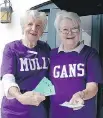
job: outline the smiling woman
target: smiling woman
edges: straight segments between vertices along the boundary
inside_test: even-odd
[[[88,118],[96,118],[96,106],[95,104],[96,96],[98,89],[98,83],[102,83],[103,81],[102,71],[101,66],[100,60],[98,54],[96,50],[84,44],[80,37],[80,33],[81,23],[79,16],[76,13],[64,11],[60,11],[59,13],[58,11],[55,21],[55,27],[61,41],[61,43],[59,47],[54,49],[52,49],[50,56],[50,78],[54,85],[56,93],[56,95],[52,96],[51,97],[50,118],[83,118],[81,117]],[[63,108],[63,107],[59,105],[65,102],[66,101],[70,102],[71,105],[80,105],[83,107],[78,107],[73,109],[67,108]],[[77,111],[72,111],[74,110],[79,110]]]
[[[22,32],[24,36],[23,38],[25,38],[24,42],[25,44],[27,40],[28,43],[28,41],[32,43],[30,44],[34,45],[32,46],[36,45],[37,41],[42,35],[44,30],[45,30],[47,22],[46,16],[47,15],[42,12],[40,15],[36,10],[35,12],[31,11],[27,11],[26,15],[25,13],[24,16],[21,17],[20,21],[22,29]]]
[[[44,95],[42,95],[39,93],[32,91],[37,85],[41,80],[44,76],[48,77],[49,57],[50,47],[45,43],[39,40],[42,35],[47,23],[46,14],[43,12],[39,12],[36,10],[29,10],[25,12],[20,21],[21,25],[23,37],[22,35],[21,40],[17,40],[9,43],[7,44],[6,45],[4,49],[2,62],[1,71],[2,81],[3,83],[5,96],[3,98],[1,108],[1,117],[4,118],[47,118],[47,112],[45,106],[46,105],[42,102],[46,99]]]
[[[80,39],[80,22],[81,22],[79,17],[78,17],[76,13],[73,14],[73,16],[71,12],[68,13],[68,14],[64,12],[64,17],[62,17],[62,13],[58,14],[58,15],[55,21],[55,27],[62,42],[63,44],[64,42],[65,47],[64,45],[64,49],[66,47],[70,50],[76,47],[76,46]],[[68,45],[70,46],[67,46]]]

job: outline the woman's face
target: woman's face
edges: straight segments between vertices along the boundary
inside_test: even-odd
[[[70,19],[64,18],[66,19],[64,19],[60,22],[59,33],[60,38],[63,44],[65,44],[69,46],[69,45],[74,48],[77,46],[80,39],[80,30],[77,22],[74,22]]]
[[[43,24],[42,20],[41,20],[38,18],[35,19],[31,16],[29,16],[24,26],[24,34],[26,38],[30,41],[38,41],[41,36],[43,32]]]

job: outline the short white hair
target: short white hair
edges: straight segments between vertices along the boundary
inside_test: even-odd
[[[68,12],[64,10],[60,10],[62,11],[57,12],[55,20],[54,25],[57,31],[59,31],[59,27],[62,20],[66,19],[70,19],[78,24],[79,28],[81,24],[81,22],[80,18],[77,13],[72,12]]]
[[[37,10],[28,10],[24,12],[20,18],[20,24],[23,31],[24,27],[24,26],[29,16],[31,16],[35,19],[38,18],[42,21],[43,25],[43,30],[45,30],[47,24],[47,20],[46,13],[45,12],[41,12]]]

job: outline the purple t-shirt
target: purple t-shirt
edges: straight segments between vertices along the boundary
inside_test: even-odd
[[[37,42],[37,46],[33,48],[29,48],[23,45],[21,41],[22,40],[18,40],[7,44],[4,49],[2,62],[1,71],[2,76],[6,74],[13,74],[15,77],[16,82],[19,86],[21,91],[29,91],[34,89],[41,80],[43,77],[48,76],[48,68],[50,60],[49,61],[50,51],[50,47],[45,43],[41,41],[39,41]],[[46,118],[47,116],[46,111],[43,104],[42,102],[38,107],[36,106],[23,105],[15,99],[10,100],[5,97],[4,97],[2,102],[2,106],[1,110],[2,118]]]
[[[16,81],[19,85],[20,89],[33,90],[40,81],[44,76],[47,76],[47,74],[49,63],[49,54],[50,50],[48,45],[46,43],[39,41],[38,40],[37,46],[33,48],[29,48],[23,45],[21,41],[22,40],[18,40],[7,44],[5,47],[3,54],[3,60],[1,68],[1,74],[2,76],[6,74],[13,74],[15,77]]]
[[[85,105],[82,109],[75,111],[69,108],[60,106],[59,104],[61,104],[66,101],[69,101],[74,93],[81,91],[86,88],[86,83],[89,82],[94,82],[99,83],[103,82],[103,79],[101,66],[99,57],[97,51],[94,49],[85,45],[81,51],[80,53],[75,52],[75,51],[67,53],[63,52],[58,53],[58,48],[54,49],[51,51],[50,60],[50,78],[55,87],[56,93],[56,95],[52,96],[51,97],[51,103],[50,114],[50,118],[90,118],[96,118],[96,97],[91,98],[93,99],[87,100],[85,101]]]

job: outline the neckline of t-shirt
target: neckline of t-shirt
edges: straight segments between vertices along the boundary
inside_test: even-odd
[[[76,51],[66,52],[62,51],[60,51],[64,53],[61,54],[70,54],[74,52],[78,54],[78,55],[82,53],[85,49],[86,48],[88,47],[85,45],[84,46],[80,52],[79,53]],[[59,46],[56,51],[57,51],[58,55],[60,52],[58,53],[58,50]]]
[[[20,39],[19,42],[21,45],[22,46],[26,49],[28,50],[32,50],[36,49],[37,45],[35,47],[31,48],[28,47],[24,45],[23,46],[22,39]]]

